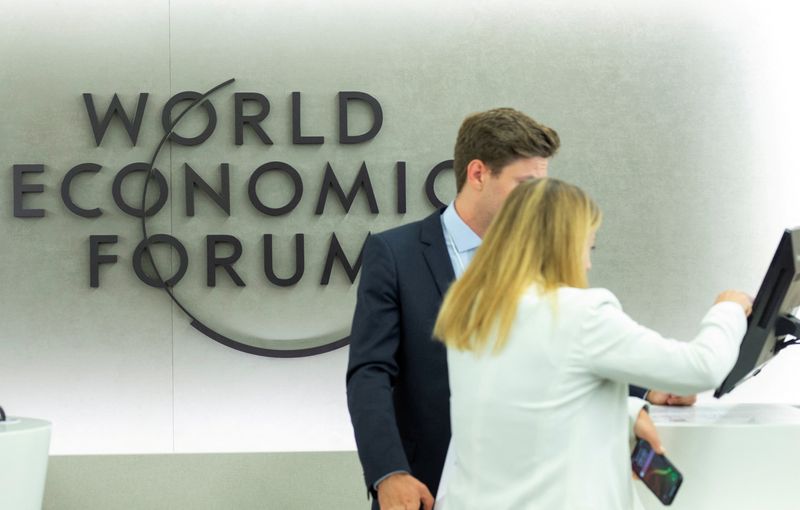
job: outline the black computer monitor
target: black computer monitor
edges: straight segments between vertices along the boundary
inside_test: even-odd
[[[753,304],[752,313],[748,320],[748,328],[742,341],[737,362],[722,384],[715,392],[714,396],[718,398],[731,391],[745,380],[759,373],[766,363],[779,353],[785,347],[799,343],[800,331],[800,320],[792,313],[800,304],[800,227],[784,231],[777,249]]]

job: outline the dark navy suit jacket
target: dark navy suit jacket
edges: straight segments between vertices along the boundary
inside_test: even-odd
[[[439,210],[421,221],[369,236],[364,246],[361,276],[352,328],[347,383],[348,404],[367,487],[371,491],[376,480],[393,471],[404,470],[417,477],[435,496],[450,437],[449,390],[445,346],[432,338],[432,331],[443,296],[455,276],[444,240]]]
[[[370,236],[365,243],[355,312],[352,327],[347,382],[348,405],[367,487],[374,497],[373,485],[378,479],[393,471],[407,471],[426,485],[435,497],[450,437],[449,388],[445,346],[431,337],[443,296],[455,276],[445,243],[441,222],[442,209],[422,220]]]

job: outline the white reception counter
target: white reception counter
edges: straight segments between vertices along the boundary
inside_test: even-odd
[[[671,507],[676,510],[800,510],[800,491],[797,487],[797,467],[800,463],[800,410],[790,405],[768,404],[737,404],[708,403],[686,408],[651,406],[651,415],[659,430],[667,456],[683,474],[684,482]],[[636,488],[644,509],[651,510],[665,508],[641,482],[636,482]]]
[[[41,510],[47,470],[51,426],[49,422],[37,419],[8,417],[6,421],[0,422],[0,508],[18,510]]]

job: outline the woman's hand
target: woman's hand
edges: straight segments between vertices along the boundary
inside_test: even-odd
[[[643,439],[648,442],[656,453],[660,454],[664,454],[664,449],[662,445],[656,428],[648,412],[643,408],[638,415],[634,427],[634,433],[636,437]]]
[[[753,298],[743,292],[732,290],[726,290],[718,295],[714,304],[727,301],[733,302],[739,304],[744,309],[746,316],[750,315],[752,311]]]

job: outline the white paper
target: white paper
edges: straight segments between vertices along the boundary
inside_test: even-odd
[[[800,409],[789,405],[779,404],[715,404],[713,405],[699,405],[687,407],[655,406],[650,406],[650,414],[654,422],[658,425],[755,425],[800,424]]]

